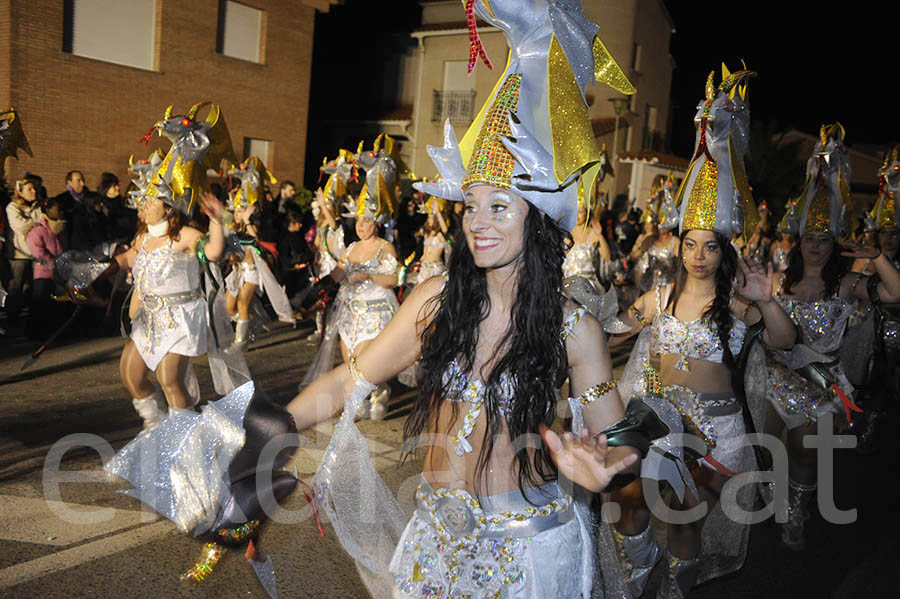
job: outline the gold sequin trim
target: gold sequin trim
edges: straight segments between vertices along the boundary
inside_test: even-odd
[[[583,392],[579,398],[582,405],[588,405],[599,399],[604,395],[617,388],[617,382],[614,378],[610,380],[596,385]]]

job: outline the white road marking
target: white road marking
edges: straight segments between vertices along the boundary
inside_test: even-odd
[[[96,537],[108,534],[143,523],[150,523],[160,519],[159,515],[147,509],[141,510],[124,510],[76,504],[58,501],[0,495],[0,539],[64,547]],[[97,516],[103,513],[101,509],[106,510],[108,516],[100,522]]]
[[[46,556],[11,566],[0,570],[0,589],[7,588],[83,564],[100,558],[119,553],[128,549],[142,545],[164,536],[176,530],[173,524],[165,520],[153,524],[74,547]]]

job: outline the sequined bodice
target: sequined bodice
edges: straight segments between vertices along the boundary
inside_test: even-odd
[[[656,289],[657,299],[657,312],[651,326],[650,352],[656,354],[669,354],[681,356],[675,367],[687,371],[687,358],[721,363],[723,359],[723,349],[715,325],[703,317],[690,321],[683,321],[664,311],[661,296],[662,285]],[[734,318],[729,337],[729,348],[734,356],[740,352],[747,326],[741,321]]]
[[[436,234],[431,236],[426,239],[424,245],[427,247],[438,249],[443,249],[445,246],[444,242],[440,235]]]
[[[147,251],[143,245],[138,252],[132,268],[132,275],[134,283],[134,292],[140,295],[151,295],[166,296],[175,294],[188,293],[200,288],[200,261],[194,253],[189,254],[174,250],[170,242],[151,251]]]
[[[802,342],[816,351],[823,353],[829,353],[839,349],[850,316],[854,310],[854,305],[837,296],[819,300],[804,302],[784,295],[778,294],[776,299],[800,330]]]
[[[562,268],[564,277],[574,276],[578,275],[585,276],[594,276],[594,259],[596,244],[588,242],[573,245],[566,254]]]
[[[671,243],[667,244],[668,245],[658,247],[653,245],[647,250],[646,254],[658,260],[674,260],[676,256],[676,252]]]
[[[776,247],[773,251],[772,255],[772,259],[776,272],[782,272],[786,270],[788,265],[788,252],[780,247]]]
[[[486,396],[486,386],[483,381],[467,377],[460,367],[458,361],[455,357],[448,366],[443,375],[443,382],[448,391],[446,399],[456,402],[464,402],[476,404],[481,404]],[[505,374],[500,377],[499,387],[495,394],[501,415],[508,415],[516,390],[516,377]],[[569,334],[586,310],[583,306],[578,306],[566,319],[561,330],[561,335],[563,339]]]
[[[372,258],[366,261],[358,263],[351,262],[348,258],[345,264],[345,270],[348,275],[355,272],[370,274],[380,274],[391,275],[396,273],[398,266],[398,262],[394,256],[390,254],[382,255],[387,242],[383,244]],[[347,256],[351,253],[355,245],[355,241],[347,248]]]

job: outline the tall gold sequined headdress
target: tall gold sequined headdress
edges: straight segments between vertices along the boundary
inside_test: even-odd
[[[570,231],[577,219],[579,185],[586,197],[594,197],[596,184],[604,167],[602,154],[595,141],[584,93],[587,84],[604,82],[623,94],[636,91],[597,36],[598,26],[585,18],[580,0],[548,0],[525,3],[514,0],[463,0],[470,20],[470,39],[475,57],[486,55],[474,28],[476,14],[488,23],[502,29],[512,50],[503,73],[461,141],[457,143],[456,133],[449,120],[445,123],[443,148],[428,146],[428,151],[440,175],[440,181],[415,183],[417,188],[429,194],[455,201],[463,201],[465,188],[480,184],[511,190]],[[528,52],[519,52],[519,45],[528,42]],[[526,39],[518,31],[530,31]]]
[[[680,210],[680,232],[695,229],[718,232],[728,238],[741,233],[748,239],[753,233],[758,223],[757,209],[753,201],[743,162],[748,146],[749,124],[749,109],[746,103],[747,91],[746,79],[756,75],[754,71],[742,70],[732,73],[722,64],[722,82],[716,87],[714,71],[709,74],[705,88],[705,99],[700,102],[695,118],[697,134],[694,156],[674,201]]]
[[[883,165],[879,168],[879,179],[878,196],[874,207],[867,219],[867,230],[879,230],[889,228],[897,228],[900,221],[900,207],[897,202],[900,191],[900,144],[886,153]]]
[[[821,125],[819,138],[807,163],[805,186],[799,197],[788,202],[780,230],[801,235],[806,232],[823,232],[838,237],[851,233],[856,227],[856,219],[850,196],[849,183],[851,173],[848,151],[844,144],[845,130],[840,123]]]

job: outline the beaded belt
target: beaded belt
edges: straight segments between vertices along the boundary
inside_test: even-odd
[[[237,268],[241,271],[256,271],[257,269],[255,262],[241,261]]]
[[[198,288],[189,292],[160,295],[150,294],[145,294],[141,296],[142,305],[149,310],[153,311],[170,306],[188,303],[202,297],[202,294]]]
[[[486,513],[477,499],[462,489],[434,489],[424,480],[416,491],[417,513],[423,520],[432,522],[440,537],[447,543],[463,541],[472,542],[481,538],[493,538],[504,539],[530,537],[565,523],[573,518],[572,498],[567,495],[548,497],[538,495],[537,499],[552,499],[543,505],[532,505],[526,502],[518,491],[511,492],[519,497],[512,503],[521,504],[515,508]]]
[[[352,312],[359,315],[369,312],[378,311],[391,311],[394,309],[387,300],[383,299],[373,300],[354,299],[349,302],[349,307]]]

